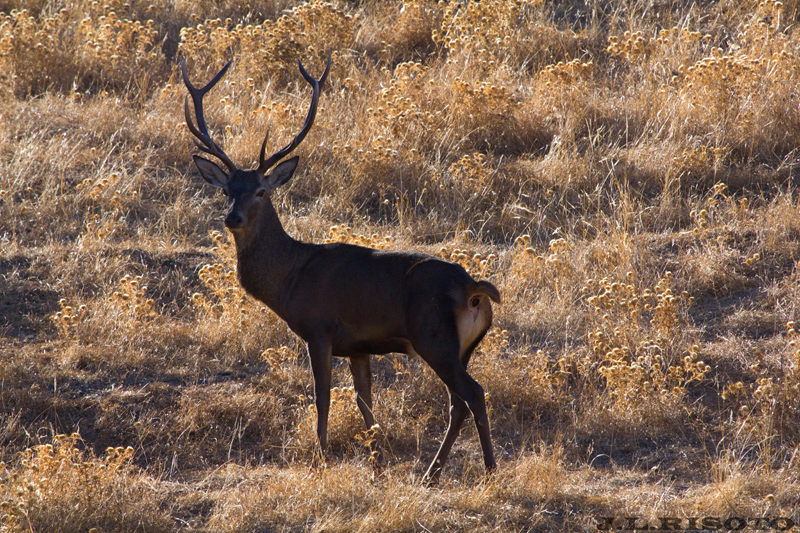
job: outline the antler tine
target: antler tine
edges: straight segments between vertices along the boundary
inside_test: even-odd
[[[268,126],[268,128],[261,146],[259,160],[260,165],[263,164],[264,159],[265,155],[266,147],[269,136],[270,131]],[[259,166],[260,170],[261,166]]]
[[[209,134],[203,111],[203,97],[224,75],[232,63],[232,61],[227,62],[223,68],[204,86],[200,88],[193,86],[189,80],[186,67],[186,56],[181,61],[181,70],[184,83],[188,90],[193,102],[197,126],[194,125],[189,108],[189,96],[185,98],[184,112],[187,125],[191,133],[200,140],[202,144],[195,142],[199,149],[206,153],[214,156],[221,160],[232,172],[237,169],[231,160],[224,152],[219,145],[215,143]]]
[[[267,159],[264,159],[266,143],[266,136],[262,148],[258,170],[263,173],[280,160],[284,158],[298,146],[309,132],[313,123],[316,113],[321,88],[329,72],[331,66],[332,60],[331,52],[329,51],[325,71],[319,79],[313,78],[304,68],[301,62],[297,60],[301,74],[312,87],[312,96],[309,110],[301,131],[297,134],[291,142],[282,148]]]
[[[302,64],[302,63],[298,58],[298,65],[302,75],[307,81],[313,85],[316,83],[318,83],[320,87],[323,85],[328,75],[332,61],[332,56],[329,50],[326,67],[321,77],[317,80],[312,77],[305,69]]]

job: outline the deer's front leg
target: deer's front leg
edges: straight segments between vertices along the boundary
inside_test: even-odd
[[[327,445],[327,428],[330,400],[331,376],[331,363],[332,359],[331,346],[330,342],[327,339],[323,340],[308,341],[308,351],[314,379],[315,401],[318,416],[317,425],[317,432],[321,450],[324,455]]]
[[[368,431],[375,425],[375,421],[372,409],[371,384],[371,375],[369,354],[355,354],[350,356],[349,360],[356,396],[356,402],[365,422]],[[383,466],[383,456],[374,435],[369,441],[368,446],[370,451],[371,457],[375,462],[375,466]]]
[[[368,354],[354,354],[349,359],[349,364],[353,379],[357,405],[364,419],[367,429],[371,428],[375,423],[372,410],[370,362]]]

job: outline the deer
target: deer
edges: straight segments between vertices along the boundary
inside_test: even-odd
[[[298,59],[299,71],[311,87],[311,102],[300,132],[284,147],[265,158],[269,127],[261,145],[258,167],[249,171],[238,168],[210,135],[203,111],[203,97],[217,84],[231,66],[232,59],[204,86],[197,89],[188,78],[185,56],[181,63],[182,79],[189,93],[184,100],[185,121],[199,151],[218,160],[225,168],[202,155],[193,155],[194,164],[205,181],[224,192],[230,204],[224,222],[235,242],[238,280],[246,292],[272,310],[305,342],[312,372],[317,420],[318,451],[325,457],[333,356],[348,359],[357,405],[368,429],[375,425],[372,409],[370,354],[398,353],[421,358],[446,386],[449,396],[449,421],[443,441],[422,479],[427,484],[436,483],[468,412],[473,415],[487,473],[496,467],[483,388],[466,372],[470,357],[492,324],[492,302],[501,302],[499,290],[488,281],[475,281],[460,265],[418,252],[378,250],[344,243],[317,244],[297,241],[285,232],[271,198],[271,192],[291,180],[300,157],[286,158],[303,141],[314,123],[322,87],[331,69],[331,53],[321,78],[313,78]],[[193,103],[195,124],[190,113],[189,97]]]

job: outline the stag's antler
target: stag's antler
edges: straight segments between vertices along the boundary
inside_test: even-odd
[[[327,64],[322,76],[318,79],[313,78],[304,68],[301,62],[298,60],[299,69],[302,75],[312,87],[312,96],[309,110],[301,131],[296,135],[292,141],[267,159],[264,158],[267,140],[269,135],[268,129],[261,147],[258,170],[263,174],[272,166],[290,153],[300,144],[312,127],[316,112],[321,88],[327,77],[332,61],[330,52],[328,52]]]
[[[236,168],[232,161],[224,152],[219,145],[214,142],[209,133],[203,113],[203,97],[222,77],[231,65],[231,60],[216,74],[208,84],[201,88],[197,88],[192,85],[188,78],[186,67],[186,60],[184,56],[181,66],[183,80],[189,92],[193,102],[197,126],[192,122],[189,106],[189,97],[186,96],[184,110],[187,124],[192,134],[199,139],[201,143],[195,142],[199,149],[218,158],[233,172]],[[291,142],[265,160],[266,145],[269,135],[268,130],[262,143],[260,153],[258,171],[263,174],[271,167],[290,153],[300,144],[312,127],[316,113],[321,89],[328,75],[332,59],[329,51],[326,68],[319,79],[313,78],[305,69],[298,59],[300,72],[312,88],[312,96],[309,110],[301,131],[294,138]]]
[[[214,156],[221,160],[228,168],[232,172],[237,169],[231,160],[218,145],[214,142],[209,133],[203,113],[203,97],[222,77],[226,73],[232,62],[230,61],[214,76],[210,82],[203,87],[198,89],[192,85],[188,78],[186,67],[186,58],[184,57],[181,64],[181,69],[184,83],[188,89],[194,105],[195,116],[197,121],[197,128],[193,123],[189,109],[189,97],[185,97],[185,104],[184,109],[186,122],[192,134],[199,139],[202,143],[195,142],[198,148],[204,152]]]

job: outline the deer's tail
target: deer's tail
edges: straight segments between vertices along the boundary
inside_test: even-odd
[[[477,282],[468,289],[469,296],[470,295],[478,293],[483,294],[487,296],[493,301],[497,303],[501,303],[501,296],[499,290],[491,283],[487,281],[483,280]]]

